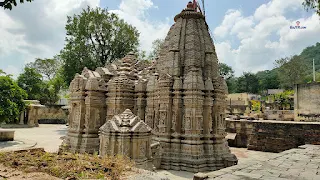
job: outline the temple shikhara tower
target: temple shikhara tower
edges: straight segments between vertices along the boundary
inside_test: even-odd
[[[160,144],[159,152],[160,160],[160,168],[164,169],[181,170],[195,172],[216,170],[237,164],[237,158],[230,151],[225,138],[225,115],[227,87],[225,81],[219,74],[217,57],[214,44],[202,13],[197,11],[193,3],[189,2],[186,9],[174,17],[175,23],[171,28],[161,48],[160,55],[158,59],[151,63],[136,60],[135,55],[131,53],[122,59],[106,66],[98,68],[94,71],[85,68],[81,75],[77,74],[70,86],[71,95],[70,102],[70,124],[67,139],[67,144],[72,152],[85,152],[92,153],[99,150],[99,143],[104,141],[103,137],[99,142],[99,129],[104,123],[109,124],[113,117],[129,110],[138,117],[148,126],[152,129],[151,142]],[[111,141],[107,144],[113,147],[121,145],[121,141],[113,141],[114,144],[110,145]],[[139,128],[134,131],[127,132],[128,136],[134,136],[130,133],[139,134]],[[140,142],[145,146],[146,142]],[[129,153],[135,150],[128,150]],[[104,151],[99,154],[106,154]],[[101,151],[108,148],[104,147]]]

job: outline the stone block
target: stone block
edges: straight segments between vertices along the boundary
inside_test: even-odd
[[[208,179],[208,175],[203,173],[197,173],[195,174],[194,175],[193,180],[204,180]]]
[[[13,130],[9,130],[1,129],[0,132],[0,141],[13,141],[14,139],[14,135],[15,131]]]

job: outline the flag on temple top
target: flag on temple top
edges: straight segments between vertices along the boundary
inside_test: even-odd
[[[195,0],[193,0],[193,6],[195,7],[193,7],[197,12],[197,1]]]

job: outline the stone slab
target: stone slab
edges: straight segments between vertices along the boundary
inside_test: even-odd
[[[14,139],[14,135],[15,131],[14,130],[0,129],[0,142],[3,141],[13,141]]]

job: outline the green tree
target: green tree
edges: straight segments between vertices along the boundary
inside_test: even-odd
[[[66,44],[60,55],[63,62],[63,74],[68,85],[74,77],[75,74],[81,72],[85,66],[90,69],[94,69],[101,66],[123,57],[131,51],[137,52],[139,34],[136,28],[128,24],[121,19],[114,13],[109,13],[106,9],[96,8],[94,9],[89,7],[83,10],[80,15],[75,15],[72,17],[68,16],[66,27],[67,36],[66,39]]]
[[[316,71],[320,71],[320,44],[319,42],[314,45],[306,48],[305,48],[299,56],[302,60],[305,63],[309,65],[308,67],[307,65],[308,70],[312,72],[312,68],[313,58],[315,61],[315,67]]]
[[[48,91],[49,91],[47,103],[49,104],[53,104],[57,102],[60,98],[59,93],[63,90],[67,89],[68,87],[65,82],[65,80],[62,74],[62,68],[60,68],[57,72],[53,79],[51,80],[47,83]]]
[[[164,41],[164,39],[155,39],[157,40],[153,41],[152,46],[152,50],[149,55],[149,59],[152,60],[157,59],[155,58],[159,57],[161,46],[163,45]]]
[[[220,75],[224,77],[225,80],[229,79],[233,77],[234,77],[234,71],[231,66],[226,65],[228,64],[223,63],[219,63],[219,71]]]
[[[315,9],[316,13],[320,16],[320,0],[304,0],[303,5],[304,6],[306,10]]]
[[[234,93],[238,92],[237,91],[237,79],[239,78],[233,77],[231,78],[226,80],[227,86],[228,86],[228,90],[229,94]]]
[[[277,69],[272,69],[274,70],[269,70],[261,71],[257,72],[256,75],[259,80],[259,90],[264,91],[262,90],[273,89],[278,89],[280,86],[280,84],[277,71],[275,70]]]
[[[21,88],[20,88],[14,80],[8,75],[4,75],[0,76],[0,122],[7,122],[5,123],[15,122],[19,117],[20,112],[25,108],[24,100],[27,96],[26,92]]]
[[[33,68],[25,67],[24,70],[24,72],[19,75],[17,81],[18,85],[23,89],[25,90],[28,95],[28,99],[31,100],[39,100],[43,99],[43,95],[47,94],[46,93],[46,85],[42,80],[42,75],[39,73]],[[40,103],[44,103],[43,101]]]
[[[294,91],[292,90],[287,90],[282,93],[276,94],[274,96],[274,101],[276,104],[279,110],[288,109],[292,109],[294,105]]]
[[[225,79],[227,84],[229,93],[235,93],[236,91],[236,87],[235,82],[236,84],[236,78],[234,78],[234,71],[231,66],[226,65],[228,64],[223,63],[219,63],[219,72],[221,76]]]
[[[0,71],[0,76],[2,74],[6,74],[1,68]]]
[[[294,85],[294,84],[303,83],[306,76],[307,75],[311,73],[308,69],[311,69],[307,66],[311,66],[307,64],[306,64],[300,56],[294,55],[296,56],[294,56],[290,58],[283,58],[275,61],[275,66],[276,64],[280,85],[281,87],[287,89],[292,89]]]
[[[58,58],[59,57],[54,57],[56,58],[48,59],[42,59],[38,58],[33,62],[27,64],[27,67],[32,68],[33,68],[38,71],[38,73],[42,74],[42,76],[46,77],[49,81],[53,79],[58,71],[61,67],[61,63]]]
[[[240,93],[246,92],[247,93],[258,93],[259,89],[259,81],[256,75],[252,73],[248,72],[244,72],[243,75],[238,78],[236,84],[237,88],[237,92]]]
[[[0,7],[3,7],[4,9],[8,9],[12,10],[13,5],[16,6],[17,6],[17,0],[2,0],[4,1],[0,2]],[[24,0],[19,0],[20,3],[24,3]],[[34,0],[25,0],[26,2],[30,2]]]

